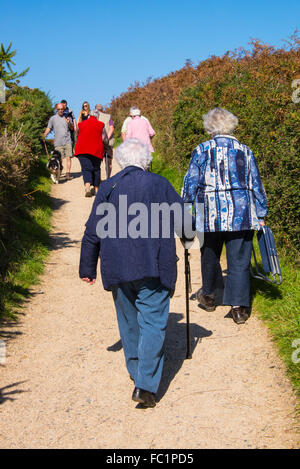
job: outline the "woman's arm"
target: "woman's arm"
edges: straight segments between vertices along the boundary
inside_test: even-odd
[[[182,197],[185,203],[193,204],[196,198],[197,193],[199,185],[200,172],[199,155],[196,149],[195,151],[194,149],[188,170],[185,176],[182,191]]]
[[[266,195],[260,176],[257,163],[255,158],[252,152],[250,150],[250,169],[251,185],[255,201],[256,212],[258,219],[262,222],[268,212]]]
[[[152,127],[149,121],[147,121],[148,123],[148,129],[149,135],[151,139],[155,136],[156,133]]]
[[[81,252],[79,270],[79,274],[80,278],[89,283],[94,283],[97,276],[97,265],[99,256],[100,248],[100,240],[97,235],[96,229],[98,218],[96,215],[96,207],[94,203],[89,219],[86,224],[86,227],[81,246]]]

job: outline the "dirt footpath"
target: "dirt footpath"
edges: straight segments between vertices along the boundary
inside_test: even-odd
[[[85,198],[78,160],[74,158],[72,170],[75,179],[54,186],[52,191],[54,208],[52,239],[53,245],[40,285],[33,288],[33,296],[26,305],[19,325],[3,330],[7,343],[7,364],[0,367],[0,448],[231,448],[296,448],[300,439],[296,431],[295,408],[296,400],[266,328],[253,315],[245,325],[236,325],[228,315],[229,307],[220,307],[212,314],[198,308],[196,302],[191,302],[191,328],[194,358],[185,361],[185,346],[186,342],[183,249],[178,242],[178,280],[175,294],[171,302],[168,332],[166,342],[166,360],[157,406],[153,409],[139,409],[131,399],[133,385],[126,371],[111,293],[103,291],[100,277],[94,286],[87,285],[78,278],[78,266],[81,240],[85,224],[94,199]],[[191,261],[193,291],[201,287],[199,250],[191,250]]]

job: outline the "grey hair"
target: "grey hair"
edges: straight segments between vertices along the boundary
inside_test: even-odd
[[[141,113],[140,109],[136,106],[132,106],[130,109],[130,113],[129,111],[130,116],[136,116],[141,114]]]
[[[100,115],[98,110],[96,109],[94,109],[90,111],[90,116],[93,116],[97,118],[98,119],[99,119],[99,115]]]
[[[143,170],[147,170],[150,164],[152,159],[152,155],[150,150],[148,146],[136,138],[132,138],[124,141],[123,143],[116,148],[115,155],[116,160],[120,167],[123,169],[128,166],[136,166],[142,168]]]
[[[238,124],[238,118],[233,114],[225,109],[219,108],[214,108],[207,113],[203,115],[203,122],[204,128],[208,134],[213,135],[221,134],[230,135]]]

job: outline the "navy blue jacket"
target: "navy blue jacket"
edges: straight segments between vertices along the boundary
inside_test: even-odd
[[[160,278],[161,283],[167,288],[174,291],[177,275],[177,262],[174,232],[174,217],[171,216],[170,237],[163,238],[161,232],[157,238],[141,238],[121,237],[119,231],[119,217],[120,213],[119,200],[120,195],[127,196],[127,202],[128,208],[132,203],[141,202],[147,207],[149,215],[149,234],[151,229],[150,225],[151,203],[163,203],[172,204],[176,202],[180,204],[182,211],[184,206],[183,201],[169,182],[164,178],[150,172],[146,172],[138,167],[129,166],[101,184],[93,205],[91,213],[86,225],[86,229],[82,241],[80,265],[79,272],[80,278],[86,278],[95,279],[99,254],[101,259],[101,272],[103,285],[106,290],[110,290],[113,285],[150,277]],[[96,231],[97,225],[108,213],[99,214],[99,210],[108,200],[116,209],[116,237],[99,238]],[[134,215],[128,215],[128,224],[138,216],[139,212]],[[121,216],[125,215],[123,210]]]

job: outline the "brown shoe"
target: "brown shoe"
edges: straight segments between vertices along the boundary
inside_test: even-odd
[[[247,308],[240,306],[236,306],[238,307],[232,307],[230,311],[231,314],[235,323],[240,324],[244,324],[249,317],[249,316],[247,313]]]
[[[196,297],[199,303],[199,307],[207,311],[213,311],[217,308],[216,307],[214,299],[207,295],[202,294],[200,289],[196,294]]]

